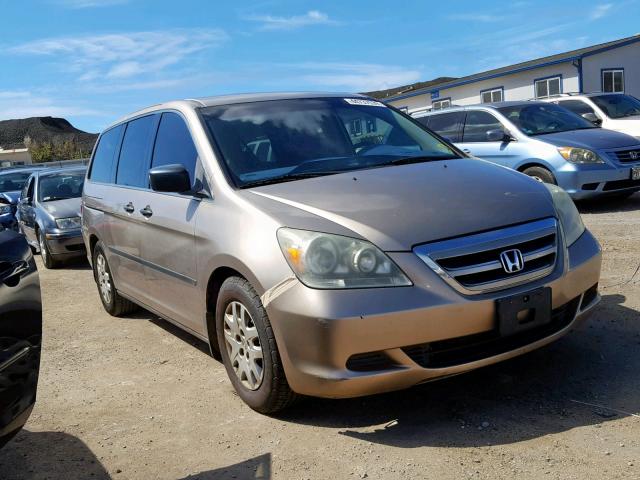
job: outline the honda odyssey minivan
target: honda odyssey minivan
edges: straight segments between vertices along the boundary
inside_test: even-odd
[[[271,413],[287,407],[300,394],[324,397],[350,397],[395,390],[492,364],[546,345],[576,327],[599,301],[600,246],[584,226],[571,198],[560,188],[540,183],[520,173],[469,157],[401,112],[369,98],[354,94],[285,93],[226,96],[172,102],[150,107],[119,120],[100,135],[83,188],[82,230],[102,304],[111,315],[124,315],[140,305],[209,343],[213,355],[221,358],[240,398],[258,412]]]

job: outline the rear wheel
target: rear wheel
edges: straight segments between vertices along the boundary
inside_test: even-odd
[[[101,301],[106,311],[113,316],[120,316],[137,310],[137,305],[121,296],[115,288],[110,270],[103,247],[101,242],[98,242],[94,248],[93,257],[93,262],[94,278],[98,287]]]
[[[217,339],[223,362],[233,386],[242,400],[253,409],[261,413],[270,414],[285,409],[293,403],[297,396],[290,388],[285,375],[275,338],[269,319],[259,297],[248,281],[239,277],[231,277],[223,283],[219,292],[216,309],[216,323]]]
[[[44,266],[48,269],[53,269],[60,265],[60,261],[54,259],[51,254],[47,245],[45,234],[42,230],[38,230],[38,239],[40,252],[41,256]]]
[[[536,180],[543,183],[547,183],[556,185],[557,183],[552,173],[547,169],[543,167],[533,166],[535,167],[530,167],[526,169],[521,173],[523,173],[530,176]]]

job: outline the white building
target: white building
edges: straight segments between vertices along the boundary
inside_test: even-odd
[[[32,162],[31,156],[29,151],[27,148],[11,149],[5,150],[0,147],[0,167],[9,167],[15,165],[20,165],[31,164]]]
[[[454,105],[467,105],[499,101],[524,100],[547,97],[554,94],[574,92],[624,92],[640,98],[640,35],[618,40],[479,73],[421,89],[403,92],[382,100],[409,112],[427,109],[439,109]]]

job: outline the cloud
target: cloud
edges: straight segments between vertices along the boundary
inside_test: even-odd
[[[77,78],[81,81],[89,81],[104,78],[124,78],[161,73],[169,67],[184,61],[194,53],[219,46],[227,40],[227,35],[223,30],[214,29],[210,30],[183,30],[155,31],[47,38],[29,42],[7,49],[11,54],[46,56],[51,57],[65,69],[78,74]]]
[[[86,108],[73,103],[59,102],[47,96],[34,93],[27,91],[0,91],[0,120],[38,116],[54,116],[58,117],[79,116],[95,116],[102,115],[104,112],[93,109]]]
[[[260,30],[291,30],[312,25],[338,25],[338,22],[329,18],[328,14],[315,10],[311,10],[302,15],[285,16],[263,15],[255,15],[245,16],[244,19],[248,21],[261,23]]]
[[[613,7],[613,3],[602,4],[598,5],[594,8],[592,10],[589,15],[589,18],[593,20],[599,19],[607,15]]]
[[[61,6],[69,8],[78,9],[101,7],[105,7],[124,4],[128,3],[128,0],[56,0],[55,3]]]
[[[508,17],[499,15],[491,14],[466,13],[464,14],[452,14],[445,17],[450,20],[459,21],[477,22],[486,23],[490,23],[502,21]]]
[[[276,70],[283,69],[282,75],[290,78],[308,89],[320,89],[354,91],[360,92],[384,89],[416,82],[421,78],[421,72],[417,70],[407,69],[398,66],[377,64],[324,62],[304,62],[295,64],[285,64],[275,65]]]

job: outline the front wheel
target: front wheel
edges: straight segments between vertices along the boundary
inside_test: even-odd
[[[98,287],[100,298],[105,309],[112,316],[120,316],[135,311],[137,307],[134,303],[126,299],[119,294],[114,285],[110,268],[101,242],[98,242],[94,248],[93,257],[93,264],[94,278]]]
[[[534,166],[526,169],[522,172],[540,182],[545,183],[557,185],[557,183],[552,173],[547,169],[543,167]]]
[[[231,277],[224,282],[220,289],[216,307],[216,323],[217,339],[223,362],[233,386],[240,397],[249,407],[261,413],[271,414],[286,408],[295,401],[296,395],[290,388],[285,375],[275,338],[269,319],[259,297],[247,280],[239,277]]]
[[[40,252],[41,256],[44,266],[48,269],[52,269],[57,267],[60,262],[54,259],[51,254],[47,244],[45,235],[42,230],[38,230],[38,239]]]

